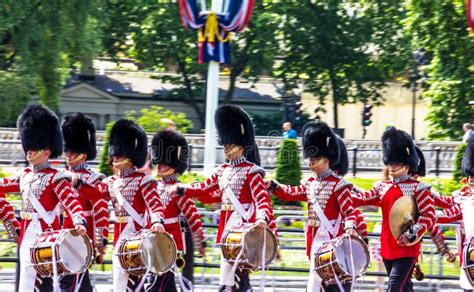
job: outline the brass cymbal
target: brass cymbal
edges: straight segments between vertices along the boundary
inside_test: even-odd
[[[396,200],[391,209],[389,218],[390,228],[392,234],[394,238],[398,240],[399,236],[409,228],[417,220],[418,216],[418,212],[415,200],[413,196],[403,196]],[[417,242],[413,242],[408,245],[412,245]]]

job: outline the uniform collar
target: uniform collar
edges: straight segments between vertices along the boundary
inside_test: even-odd
[[[136,168],[134,167],[133,167],[120,171],[120,178],[128,177],[130,175],[136,172]]]
[[[246,161],[246,157],[244,156],[240,156],[242,157],[232,160],[228,160],[226,161],[229,165],[233,167],[236,166],[241,163],[245,161]]]
[[[77,172],[77,171],[85,169],[85,170],[89,169],[89,166],[87,162],[83,162],[83,163],[76,165],[72,167],[71,168],[72,171]]]
[[[327,178],[332,175],[333,175],[333,171],[330,169],[327,170],[322,173],[318,175],[317,174],[317,179],[319,180],[323,180]]]
[[[32,169],[33,169],[34,172],[39,172],[44,170],[48,168],[50,168],[50,163],[48,162],[46,162],[38,165],[34,165]]]
[[[399,183],[407,180],[411,178],[410,175],[406,174],[407,175],[403,175],[392,179],[393,183]]]
[[[174,174],[168,176],[162,177],[161,178],[163,182],[178,182],[177,176],[175,172]]]

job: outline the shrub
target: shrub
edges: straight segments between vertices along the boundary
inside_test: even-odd
[[[301,172],[299,154],[299,148],[296,140],[290,139],[284,139],[281,143],[277,153],[276,172],[275,178],[279,183],[292,185],[294,186],[300,184],[301,176]],[[293,205],[302,205],[298,202],[284,202],[275,197],[272,199],[274,204]]]

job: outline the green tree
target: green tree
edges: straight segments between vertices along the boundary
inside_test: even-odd
[[[5,127],[16,127],[16,121],[18,116],[25,107],[31,96],[31,82],[26,78],[18,75],[17,73],[13,72],[0,71],[0,126]]]
[[[474,47],[474,40],[466,21],[466,1],[462,0],[445,1],[407,0],[406,5],[408,13],[406,21],[407,31],[412,40],[413,47],[424,47],[431,57],[431,64],[425,69],[428,74],[428,79],[426,89],[423,94],[427,100],[429,108],[427,119],[430,127],[428,135],[429,139],[449,139],[460,140],[462,134],[462,124],[468,122],[473,122],[474,112],[473,108],[469,106],[468,102],[474,100]]]
[[[106,131],[104,139],[104,142],[101,154],[100,153],[99,171],[105,175],[108,176],[112,175],[113,173],[110,163],[110,161],[108,153],[109,143],[110,133],[113,126],[114,122],[111,122],[106,125]]]
[[[331,96],[333,104],[334,126],[338,128],[338,106],[349,102],[370,101],[376,105],[380,103],[380,89],[385,85],[386,73],[373,54],[370,44],[374,42],[374,23],[359,1],[330,0],[318,1],[305,0],[287,3],[286,14],[283,25],[283,46],[285,50],[279,76],[284,80],[301,78],[305,85],[305,91],[313,94],[319,98],[320,104],[325,105],[327,96]]]
[[[133,120],[139,125],[144,128],[145,131],[149,133],[156,133],[156,132],[166,128],[167,124],[163,119],[167,119],[171,120],[175,122],[177,131],[184,133],[186,133],[191,129],[193,125],[191,121],[187,119],[185,114],[173,112],[165,109],[159,106],[152,106],[149,108],[144,108],[139,111],[140,112],[134,111],[125,112],[126,118]]]
[[[31,76],[41,102],[57,112],[59,108],[59,94],[63,84],[63,69],[76,62],[82,67],[86,64],[89,68],[98,46],[97,38],[98,24],[97,20],[101,7],[102,0],[67,0],[22,1],[6,0],[0,4],[0,58],[0,65],[2,70],[13,69],[20,71],[22,76]]]
[[[294,186],[300,184],[301,176],[301,172],[299,154],[299,148],[296,140],[292,139],[284,139],[281,143],[278,150],[277,155],[276,170],[276,174],[275,178],[279,183],[292,185]],[[284,202],[275,197],[272,201],[276,204],[300,205],[299,202]]]
[[[171,1],[143,1],[108,1],[107,5],[110,9],[110,13],[104,33],[104,42],[107,53],[112,57],[128,56],[137,60],[140,68],[153,71],[178,73],[176,75],[168,74],[156,76],[160,80],[174,84],[177,88],[169,95],[170,99],[183,100],[192,106],[200,119],[201,127],[204,127],[205,118],[203,108],[205,101],[205,91],[207,68],[207,64],[198,64],[198,40],[196,31],[185,30],[180,21],[178,5]],[[229,71],[229,82],[223,98],[223,103],[230,103],[234,94],[236,81],[240,76],[253,82],[263,74],[270,74],[278,48],[275,38],[279,19],[273,8],[276,4],[266,1],[257,3],[250,23],[245,31],[234,36],[232,42],[232,64],[221,67]]]
[[[462,161],[465,149],[466,149],[467,145],[466,143],[462,143],[462,144],[458,146],[456,150],[456,154],[454,162],[453,179],[455,182],[459,182],[464,176],[461,169],[462,167]]]

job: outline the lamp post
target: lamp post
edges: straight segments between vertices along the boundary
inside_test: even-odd
[[[416,96],[417,88],[417,80],[421,78],[419,74],[419,66],[426,65],[428,64],[428,58],[427,60],[426,52],[424,48],[420,48],[413,53],[413,66],[410,78],[412,94],[412,115],[411,134],[413,139],[415,139],[415,133],[416,111],[416,102],[417,94]],[[423,77],[426,78],[426,75]]]

